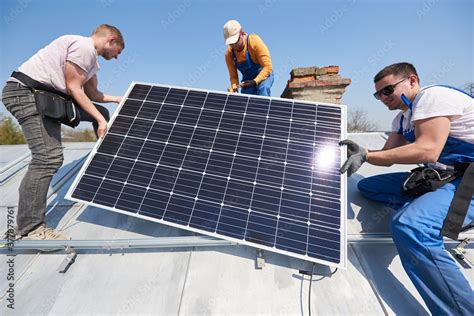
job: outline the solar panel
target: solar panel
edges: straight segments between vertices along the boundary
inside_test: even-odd
[[[311,261],[344,268],[346,264],[345,203],[345,178],[337,172],[344,157],[338,143],[345,135],[345,106],[275,98],[244,95],[133,82],[111,121],[107,135],[97,143],[67,194],[69,199],[169,225]]]

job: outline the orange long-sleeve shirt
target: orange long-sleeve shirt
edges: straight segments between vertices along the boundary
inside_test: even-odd
[[[257,84],[266,79],[272,72],[272,64],[270,55],[269,51],[267,47],[263,41],[258,35],[254,34],[248,35],[249,53],[252,62],[256,63],[262,66],[262,69],[258,75],[254,79]],[[236,88],[239,82],[237,70],[232,57],[232,48],[229,46],[226,51],[225,55],[225,59],[228,69],[232,88]],[[244,49],[240,52],[234,52],[238,63],[242,62],[246,60],[247,42],[245,40]]]

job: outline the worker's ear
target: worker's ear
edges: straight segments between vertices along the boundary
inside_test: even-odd
[[[117,37],[113,35],[109,36],[109,37],[107,41],[108,42],[110,46],[114,46],[112,45],[117,42]]]
[[[413,74],[411,74],[408,78],[410,86],[413,87],[415,87],[418,83],[418,79],[417,75]]]

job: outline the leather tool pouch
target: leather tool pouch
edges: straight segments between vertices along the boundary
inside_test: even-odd
[[[78,110],[76,106],[72,101],[50,92],[39,90],[34,90],[34,95],[36,103],[37,109],[41,116],[46,117],[57,120],[64,124],[74,128],[80,123],[80,119]]]
[[[416,197],[428,192],[432,192],[436,190],[443,185],[452,181],[459,175],[459,172],[455,170],[440,170],[427,167],[419,167],[412,170],[410,175],[406,179],[403,184],[402,189],[403,194],[409,197]]]

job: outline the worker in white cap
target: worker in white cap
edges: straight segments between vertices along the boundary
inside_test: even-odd
[[[269,50],[261,38],[255,34],[251,34],[247,35],[243,30],[239,22],[235,20],[229,20],[224,26],[224,34],[225,44],[229,46],[225,54],[225,59],[228,69],[230,77],[232,91],[237,93],[239,86],[241,89],[241,93],[266,96],[270,96],[274,79],[272,71],[272,64]],[[239,85],[239,79],[237,69],[242,73],[242,81]]]

